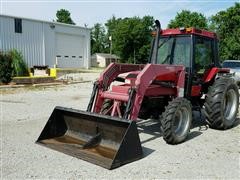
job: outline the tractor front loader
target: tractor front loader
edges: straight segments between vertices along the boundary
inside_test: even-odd
[[[144,120],[150,118],[159,119],[164,139],[168,144],[176,144],[181,143],[186,140],[190,130],[192,121],[192,111],[196,109],[204,109],[206,120],[210,127],[217,129],[226,129],[231,128],[234,124],[238,110],[239,98],[238,88],[231,76],[229,69],[221,68],[219,64],[217,45],[218,41],[215,33],[210,32],[193,28],[182,28],[161,30],[159,21],[156,21],[156,30],[153,34],[153,41],[149,63],[145,65],[127,64],[122,64],[112,63],[104,70],[99,79],[95,82],[90,100],[86,112],[62,107],[56,107],[53,112],[39,137],[37,143],[70,155],[104,167],[108,169],[112,169],[141,158],[143,154],[136,123],[140,119]]]

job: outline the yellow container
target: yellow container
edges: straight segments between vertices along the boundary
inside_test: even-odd
[[[57,69],[55,68],[50,68],[50,76],[52,77],[56,77],[57,75]]]

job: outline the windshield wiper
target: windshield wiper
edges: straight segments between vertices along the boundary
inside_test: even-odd
[[[165,64],[167,60],[171,57],[171,52],[170,55],[169,53],[161,64]]]
[[[161,43],[158,47],[159,48],[163,45],[172,38],[171,37],[170,35],[168,38]]]

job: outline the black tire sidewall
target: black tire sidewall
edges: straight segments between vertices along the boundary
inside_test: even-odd
[[[190,119],[188,123],[188,127],[186,133],[181,136],[176,135],[173,131],[173,134],[174,138],[179,142],[181,142],[185,140],[188,134],[188,133],[190,130],[192,119],[192,110],[190,105],[184,102],[181,102],[177,108],[176,107],[176,111],[173,116],[173,118],[174,120],[178,111],[182,111],[180,110],[183,106],[184,107],[188,110]],[[173,126],[173,122],[175,121],[172,121],[172,128]]]
[[[109,114],[105,114],[108,109],[113,105],[113,101],[109,99],[105,99],[102,106],[101,111],[100,109],[101,114],[107,115],[111,115]]]
[[[206,100],[205,103],[205,112],[207,120],[207,122],[211,128],[218,129],[226,129],[230,128],[234,125],[235,121],[238,111],[238,106],[234,116],[234,117],[232,121],[227,120],[225,117],[224,106],[224,99],[227,92],[232,89],[236,92],[237,96],[237,104],[239,104],[239,94],[237,85],[235,84],[233,79],[231,78],[222,77],[218,79],[217,79],[211,87],[209,87]]]
[[[224,127],[228,128],[232,127],[235,121],[238,111],[237,109],[234,115],[235,118],[231,121],[227,120],[225,117],[224,113],[225,113],[223,108],[224,104],[224,98],[227,92],[232,89],[236,92],[237,95],[238,93],[238,89],[236,85],[232,83],[228,85],[224,92],[221,96],[221,117],[223,120],[222,122]],[[237,99],[237,104],[239,104],[239,95]]]
[[[162,122],[163,130],[163,137],[165,141],[169,144],[177,144],[183,142],[186,138],[190,130],[192,121],[192,109],[191,104],[187,99],[183,98],[176,98],[172,100],[166,108],[164,113],[163,114]],[[180,111],[182,107],[185,107],[189,113],[189,121],[187,124],[188,126],[186,132],[181,136],[176,135],[173,128],[174,120],[178,111]]]

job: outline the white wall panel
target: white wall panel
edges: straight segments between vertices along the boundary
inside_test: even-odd
[[[62,24],[60,23],[43,21],[25,18],[22,18],[22,33],[15,33],[14,24],[14,18],[19,18],[5,15],[0,15],[0,50],[7,51],[15,48],[16,49],[22,52],[25,60],[29,67],[31,67],[34,65],[48,65],[52,68],[56,62],[56,56],[60,53],[64,56],[62,62],[62,67],[81,67],[90,68],[90,29],[84,28],[77,26]],[[70,56],[67,62],[65,56]],[[71,56],[76,56],[75,58]]]
[[[2,47],[1,47],[3,51],[7,51],[12,49],[16,49],[22,52],[23,55],[25,60],[29,67],[33,66],[34,65],[44,65],[44,60],[45,56],[43,52],[43,33],[42,29],[43,27],[43,23],[39,22],[33,22],[26,20],[22,19],[22,33],[15,33],[14,18],[0,16],[1,25],[1,29],[0,36],[2,43]]]

